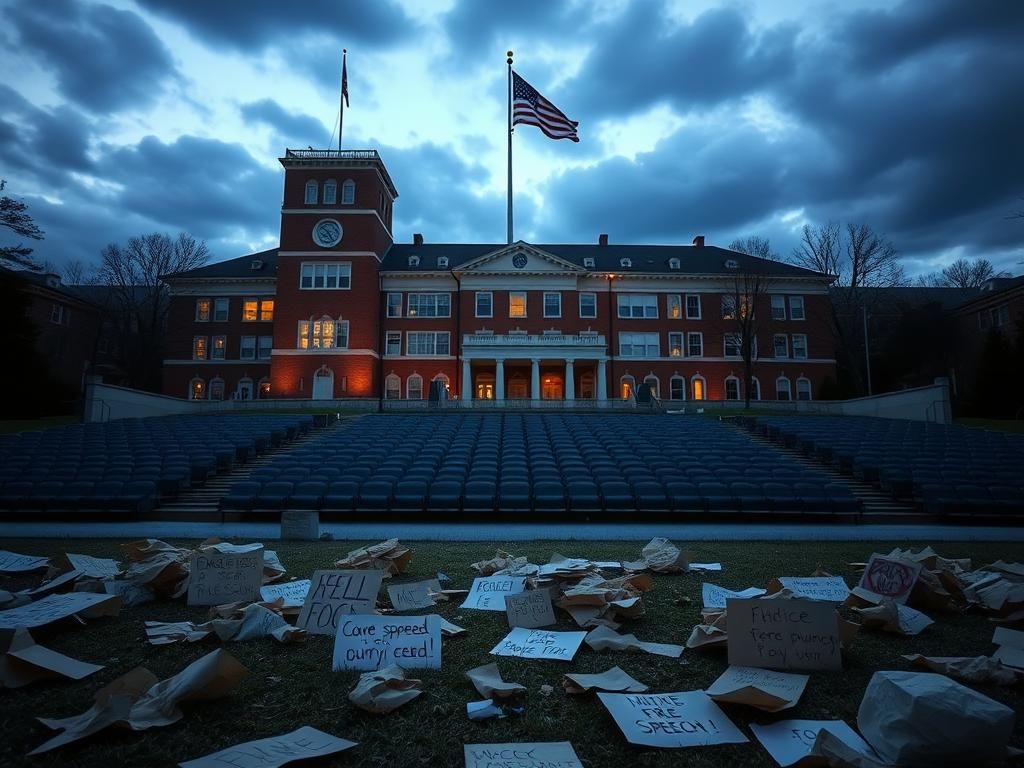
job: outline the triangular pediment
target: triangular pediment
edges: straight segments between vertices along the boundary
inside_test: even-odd
[[[523,241],[517,242],[500,248],[461,265],[453,271],[459,273],[488,274],[498,274],[579,273],[586,272],[583,268]]]

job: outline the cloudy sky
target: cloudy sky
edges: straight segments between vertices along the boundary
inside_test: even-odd
[[[911,274],[932,271],[961,256],[987,258],[1015,275],[1024,272],[1024,220],[1006,218],[1024,207],[1024,69],[1021,50],[1024,4],[1016,0],[777,0],[718,2],[707,0],[521,0],[511,3],[460,0],[307,0],[300,5],[273,0],[0,0],[0,143],[0,176],[7,180],[6,194],[22,198],[46,233],[35,255],[59,265],[71,258],[93,260],[104,244],[142,233],[187,231],[208,242],[218,260],[277,245],[282,173],[277,159],[286,147],[328,147],[336,132],[341,48],[348,48],[351,107],[345,111],[344,146],[379,149],[400,192],[395,208],[395,238],[407,242],[415,231],[434,242],[503,242],[505,234],[506,48],[515,50],[516,70],[579,124],[581,142],[552,141],[530,126],[516,129],[516,237],[535,242],[593,242],[606,231],[614,242],[689,243],[697,233],[722,246],[737,236],[764,235],[783,256],[794,248],[802,226],[832,220],[867,222],[895,242]]]

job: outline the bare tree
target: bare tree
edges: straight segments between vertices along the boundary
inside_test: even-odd
[[[748,237],[735,239],[727,246],[731,250],[757,257],[763,259],[774,261],[780,261],[779,254],[772,250],[768,239],[760,236],[748,236]]]
[[[87,263],[80,259],[73,259],[65,264],[61,272],[61,278],[63,283],[67,285],[93,285],[98,283],[100,279],[97,268],[94,264]]]
[[[965,289],[978,288],[988,280],[999,276],[991,263],[987,259],[979,258],[972,262],[964,258],[957,260],[942,270],[943,285]]]
[[[36,240],[44,239],[44,233],[36,224],[27,210],[27,204],[5,195],[0,197],[0,227],[8,229],[21,236]],[[20,244],[13,246],[0,246],[0,259],[35,270],[41,269],[41,265],[30,257],[33,249]],[[6,187],[6,180],[0,180],[0,192]]]
[[[842,270],[840,230],[839,223],[829,222],[816,228],[806,224],[803,228],[800,246],[795,249],[791,260],[795,265],[839,278]]]
[[[734,325],[733,342],[738,343],[743,361],[743,388],[745,407],[749,409],[757,356],[757,338],[761,314],[754,308],[765,303],[762,297],[767,296],[771,290],[772,281],[769,275],[769,262],[778,260],[778,256],[771,249],[768,239],[756,236],[735,240],[729,245],[730,249],[753,257],[742,261],[732,280],[731,292],[723,297],[726,305],[723,309],[724,319],[731,320]]]

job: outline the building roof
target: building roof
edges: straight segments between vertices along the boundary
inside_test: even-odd
[[[98,309],[99,303],[87,296],[83,295],[76,290],[77,286],[70,286],[62,283],[59,276],[53,273],[40,272],[24,269],[13,269],[0,265],[0,272],[13,278],[22,280],[27,284],[81,304],[89,304]]]
[[[1017,277],[993,278],[985,282],[980,289],[974,292],[970,299],[962,303],[959,308],[964,308],[968,305],[986,300],[998,299],[1001,295],[1017,291],[1024,288],[1024,274]]]
[[[274,248],[211,264],[184,272],[174,273],[161,276],[163,280],[188,279],[234,279],[275,278],[277,273],[278,249]],[[260,266],[255,267],[258,261]]]

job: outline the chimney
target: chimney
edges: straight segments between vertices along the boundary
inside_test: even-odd
[[[704,247],[705,241],[705,237],[702,235],[697,235],[692,241],[694,246],[700,248]]]
[[[423,235],[420,233],[414,233],[413,238],[413,244],[419,246],[423,245]]]
[[[598,242],[599,246],[608,246],[608,234],[603,233],[599,235],[599,240]]]

